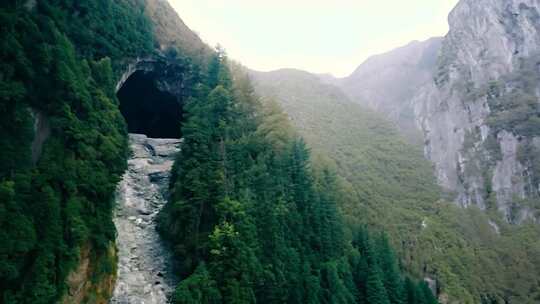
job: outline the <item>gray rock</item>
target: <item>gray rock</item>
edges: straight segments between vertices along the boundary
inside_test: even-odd
[[[485,88],[495,81],[504,81],[507,92],[520,87],[520,83],[526,81],[525,76],[519,74],[518,70],[525,59],[540,53],[540,1],[528,0],[461,0],[449,16],[450,30],[442,44],[437,68],[432,81],[424,85],[412,99],[417,124],[424,132],[426,156],[434,162],[438,180],[445,189],[455,194],[456,202],[463,206],[476,205],[485,210],[489,186],[495,194],[497,207],[510,222],[521,222],[532,215],[527,206],[519,206],[522,210],[513,215],[512,208],[519,204],[519,200],[532,196],[536,197],[538,193],[526,193],[525,186],[529,181],[524,178],[527,167],[518,160],[518,151],[522,141],[529,139],[517,137],[511,130],[491,130],[487,120],[492,112],[489,102],[490,96]],[[490,137],[495,141],[494,148],[488,148]],[[540,93],[540,83],[536,83],[535,91]],[[505,81],[512,74],[513,84]]]
[[[48,139],[51,133],[51,130],[48,116],[40,110],[32,108],[30,111],[34,120],[34,137],[31,146],[31,153],[32,163],[36,164],[39,159],[40,159],[45,141]],[[29,3],[33,1],[29,1]]]
[[[369,58],[348,78],[338,79],[322,74],[319,79],[341,87],[351,98],[384,114],[399,125],[400,129],[414,142],[424,145],[425,156],[434,163],[436,177],[441,185],[457,204],[464,207],[475,205],[485,210],[493,200],[508,221],[518,223],[528,219],[535,219],[533,209],[521,203],[532,198],[540,202],[540,172],[535,172],[534,159],[520,159],[519,150],[527,145],[536,146],[540,151],[540,139],[517,135],[510,124],[493,130],[489,122],[494,112],[490,105],[503,104],[515,99],[514,95],[526,93],[540,102],[540,0],[461,0],[449,16],[450,31],[444,38],[434,38],[424,42],[415,42],[387,53]],[[423,140],[414,141],[415,135],[411,130],[415,128],[422,131]],[[500,93],[495,94],[489,90],[494,83],[500,89]]]
[[[117,203],[114,221],[118,232],[117,243],[119,259],[117,284],[110,303],[167,303],[169,297],[178,281],[171,268],[172,262],[172,254],[159,238],[153,218],[165,204],[167,189],[169,173],[172,165],[171,159],[179,150],[180,140],[156,139],[148,138],[144,135],[130,134],[130,145],[132,152],[132,157],[128,162],[128,169],[118,187],[117,196]],[[157,181],[150,176],[161,176]]]
[[[321,79],[339,86],[354,101],[369,107],[383,114],[392,121],[396,122],[405,135],[417,142],[421,136],[420,130],[415,123],[413,98],[417,90],[422,86],[432,80],[432,76],[436,66],[438,54],[442,43],[442,38],[437,37],[422,42],[414,41],[407,45],[383,54],[372,56],[363,63],[348,77],[341,79],[332,79],[325,75],[321,75]]]

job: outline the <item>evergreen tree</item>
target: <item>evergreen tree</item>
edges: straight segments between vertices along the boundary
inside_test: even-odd
[[[411,304],[415,304],[419,303],[418,291],[416,286],[412,280],[408,277],[405,278],[404,287],[404,297],[405,303]]]
[[[422,281],[416,284],[408,277],[406,277],[404,285],[404,302],[410,304],[437,304],[438,302],[426,282]]]
[[[418,289],[418,293],[422,295],[422,296],[424,303],[429,304],[437,304],[438,302],[434,295],[432,291],[426,282],[423,281],[419,283]]]
[[[92,264],[103,266],[92,269],[91,275],[97,280],[114,266],[107,250],[114,240],[115,232],[112,220],[112,203],[115,187],[124,169],[127,156],[127,143],[124,123],[118,109],[114,89],[120,58],[126,59],[150,53],[153,45],[151,31],[138,3],[129,1],[107,2],[96,0],[74,1],[56,1],[42,0],[30,11],[19,1],[8,1],[0,5],[1,37],[0,63],[2,74],[0,85],[0,166],[0,294],[0,303],[55,303],[65,292],[65,278],[77,264],[81,246],[92,249]],[[34,134],[33,123],[38,116],[43,123],[44,134]],[[32,144],[32,140],[39,135],[42,142]]]
[[[381,234],[378,239],[377,244],[378,245],[379,261],[380,266],[383,272],[383,282],[389,298],[391,304],[402,304],[403,285],[398,268],[396,258],[394,253],[385,234]]]
[[[388,299],[388,295],[383,283],[382,274],[380,269],[378,265],[374,264],[375,265],[369,265],[366,284],[366,302],[370,304],[389,304],[390,300]]]
[[[204,263],[201,263],[195,271],[193,275],[183,280],[177,287],[173,296],[174,303],[187,304],[199,304],[203,303],[214,304],[222,303],[220,294],[215,281],[210,276],[206,268]]]

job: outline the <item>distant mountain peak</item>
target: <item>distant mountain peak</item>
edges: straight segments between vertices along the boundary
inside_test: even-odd
[[[424,41],[412,41],[406,45],[385,53],[372,56],[363,62],[350,76],[337,80],[325,79],[325,81],[338,85],[354,101],[376,110],[398,124],[403,133],[411,140],[418,143],[420,137],[419,128],[415,125],[414,110],[411,101],[417,89],[432,79],[432,72],[436,66],[438,55],[442,42],[442,37],[435,37]]]

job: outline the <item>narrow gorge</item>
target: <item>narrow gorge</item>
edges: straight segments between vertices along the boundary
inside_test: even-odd
[[[126,170],[117,188],[114,222],[117,232],[116,243],[118,259],[117,281],[110,304],[154,304],[169,303],[173,292],[179,281],[170,244],[166,244],[157,231],[158,215],[169,200],[169,181],[173,164],[182,144],[183,100],[187,90],[185,66],[171,58],[159,53],[144,59],[138,59],[129,66],[116,86],[119,109],[126,122],[128,132],[129,156]]]
[[[178,0],[9,0],[0,3],[0,304],[240,304],[269,303],[357,304],[540,304],[540,0],[456,0],[442,8],[444,29],[389,52],[370,57],[346,78],[274,66],[300,66],[302,60],[311,60],[320,49],[344,59],[348,43],[361,41],[366,52],[375,51],[376,42],[367,35],[388,36],[374,21],[383,21],[389,38],[409,42],[397,28],[420,21],[406,9],[436,17],[426,3],[439,7],[443,1],[394,1],[392,9],[374,10],[382,1],[345,1],[342,6],[328,1],[300,2],[194,1],[189,5]],[[233,38],[269,65],[264,72],[234,47],[230,54],[250,67],[230,59],[223,46],[209,47],[177,14],[208,36],[213,30],[196,24],[202,20],[220,28],[219,40]],[[341,64],[326,56],[317,61],[332,70]],[[294,42],[300,42],[301,54],[293,55]],[[374,22],[372,27],[355,24],[364,20]],[[219,2],[218,9],[198,5]],[[330,22],[335,16],[353,23]],[[309,38],[325,46],[309,46]]]
[[[175,155],[179,150],[181,141],[177,139],[161,139],[149,138],[141,134],[130,134],[129,139],[132,154],[128,161],[128,169],[118,187],[115,216],[114,221],[117,231],[118,265],[118,276],[111,304],[153,304],[166,303],[179,280],[174,273],[174,267],[170,251],[160,238],[156,230],[156,217],[168,199],[168,182]]]

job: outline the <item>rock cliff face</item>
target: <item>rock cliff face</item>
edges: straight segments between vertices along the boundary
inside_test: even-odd
[[[334,83],[341,87],[346,94],[353,100],[384,114],[391,120],[397,123],[401,130],[407,135],[420,137],[420,133],[415,123],[414,112],[414,106],[411,102],[417,90],[432,79],[433,72],[436,66],[437,56],[441,46],[442,38],[433,38],[422,42],[414,41],[407,45],[384,54],[371,57],[363,63],[348,77],[336,80]]]
[[[69,274],[66,280],[67,292],[59,302],[60,304],[83,303],[87,303],[104,304],[108,303],[113,290],[116,277],[116,273],[107,273],[101,272],[97,264],[105,265],[112,269],[116,269],[116,265],[117,259],[114,244],[111,243],[106,252],[102,256],[96,257],[94,251],[88,244],[81,247],[79,257],[79,263],[76,269],[72,270]]]
[[[374,56],[358,67],[352,75],[344,79],[320,78],[338,85],[354,100],[379,111],[398,124],[402,131],[414,139],[414,129],[422,130],[426,155],[434,164],[438,181],[460,206],[476,205],[482,209],[500,210],[508,221],[518,223],[524,220],[538,218],[540,203],[540,0],[461,0],[449,16],[450,31],[445,38],[435,38],[422,42],[415,42],[385,54]]]
[[[540,0],[461,0],[449,16],[450,30],[443,42],[436,71],[432,80],[421,89],[412,100],[418,125],[424,132],[426,156],[434,162],[438,179],[443,187],[456,195],[456,201],[463,206],[476,205],[482,209],[496,209],[502,212],[509,222],[518,222],[535,217],[534,210],[539,208],[539,183],[538,144],[540,140],[539,96],[540,90]]]

